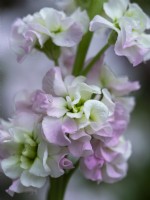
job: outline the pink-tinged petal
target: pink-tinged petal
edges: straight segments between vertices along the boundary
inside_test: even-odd
[[[138,81],[130,82],[127,77],[122,78],[118,79],[119,80],[115,82],[118,82],[118,84],[114,82],[114,83],[111,84],[111,87],[114,91],[116,95],[123,96],[128,94],[132,92],[140,89],[140,85]]]
[[[1,130],[1,126],[0,129],[0,144],[2,144],[2,143],[10,140],[11,138],[11,134],[8,132],[4,130]]]
[[[102,140],[100,139],[104,140],[102,139],[107,138],[109,139],[112,138],[113,134],[113,132],[111,124],[107,123],[106,123],[100,127],[102,128],[96,132],[93,133],[93,137]]]
[[[130,141],[125,141],[124,138],[121,138],[118,144],[119,145],[117,145],[109,149],[113,149],[111,150],[115,151],[122,156],[124,160],[126,160],[131,156],[132,150],[132,146]]]
[[[132,31],[134,27],[134,21],[129,20],[125,18],[125,19],[120,21],[121,31],[119,32],[117,40],[114,49],[116,54],[120,56],[126,56],[131,63],[135,66],[139,64],[144,60],[144,56],[146,55],[150,48],[150,41],[149,37],[146,37],[141,34],[140,33],[136,34]]]
[[[91,156],[85,158],[84,161],[85,164],[89,170],[90,170],[94,169],[97,165],[97,158],[96,160],[95,156],[91,155]]]
[[[131,154],[131,146],[129,142],[124,140],[125,139],[121,137],[116,144],[112,146],[96,140],[92,140],[92,145],[94,152],[94,154],[84,158],[81,158],[81,160],[80,164],[81,170],[86,178],[99,182],[103,181],[107,183],[113,183],[122,179],[126,175],[127,171],[127,161],[129,157]]]
[[[121,45],[120,47],[120,38],[118,37],[115,47],[115,51],[116,55],[121,56],[126,56],[130,62],[131,64],[132,62],[133,66],[137,66],[139,64],[144,60],[144,56],[147,52],[147,49],[142,48],[142,45],[141,47],[136,44],[130,47],[123,49]]]
[[[18,112],[30,112],[32,109],[31,108],[30,93],[26,90],[24,90],[20,92],[15,95],[15,100],[14,98],[15,104],[15,110]]]
[[[71,140],[71,143],[68,147],[70,152],[73,156],[78,158],[83,157],[89,156],[89,155],[93,154],[93,150],[90,142],[89,140],[82,141],[84,140]]]
[[[32,29],[21,19],[17,19],[19,20],[16,20],[12,27],[11,36],[11,46],[14,51],[17,55],[17,61],[20,62],[24,59],[25,56],[31,52],[33,48],[36,41],[36,36],[32,31]]]
[[[45,76],[43,80],[43,89],[45,92],[54,96],[66,96],[67,93],[66,88],[62,79],[62,75],[60,69],[55,67],[54,67],[50,69]]]
[[[64,47],[72,47],[78,44],[80,41],[82,37],[83,33],[80,25],[76,23],[73,23],[69,28],[69,29],[63,32],[59,33],[53,37],[53,41],[56,45]]]
[[[127,95],[131,92],[138,90],[140,87],[140,85],[138,81],[136,81],[132,82],[127,79],[129,78],[125,76],[121,77],[117,77],[116,74],[115,74],[106,66],[104,64],[102,68],[101,66],[101,71],[100,80],[102,87],[107,88],[108,88],[109,91],[118,98],[118,97],[122,96]]]
[[[124,174],[120,174],[119,170],[116,169],[116,167],[108,164],[106,166],[106,174],[107,174],[105,178],[105,182],[112,183],[117,181],[123,178],[124,176]]]
[[[85,130],[80,130],[70,135],[71,143],[68,148],[72,155],[76,157],[87,156],[91,155],[93,152],[93,150],[90,142],[91,138],[91,136],[90,136],[83,131]]]
[[[39,116],[33,113],[23,112],[19,113],[17,113],[17,114],[12,120],[12,121],[14,125],[15,126],[20,127],[28,132],[31,132],[31,134],[35,126],[35,124],[37,124],[40,118],[39,117]]]
[[[70,138],[73,140],[81,140],[79,141],[89,140],[90,141],[91,140],[91,136],[87,134],[84,130],[85,129],[81,129],[77,131],[70,135]]]
[[[112,153],[109,148],[101,148],[100,150],[100,154],[104,159],[106,162],[110,162],[115,159],[115,158],[117,155],[117,153],[112,151]]]
[[[63,169],[70,169],[74,168],[73,163],[68,159],[64,157],[64,158],[61,159],[60,163],[60,167]]]
[[[12,184],[6,191],[9,195],[13,197],[14,195],[14,193],[18,193],[29,192],[35,192],[35,188],[31,187],[26,187],[22,185],[19,179],[14,181],[13,182]]]
[[[31,97],[32,107],[33,110],[38,113],[46,113],[47,110],[52,101],[52,96],[44,93],[43,91],[38,90],[34,92]]]
[[[135,105],[135,97],[131,96],[130,97],[128,96],[124,96],[126,97],[122,97],[118,98],[119,102],[123,105],[127,112],[130,113],[132,112]]]
[[[50,104],[48,109],[47,110],[47,115],[52,117],[56,117],[59,118],[64,116],[67,112],[67,104],[64,98],[60,97],[52,97],[51,104]]]
[[[43,133],[47,141],[53,144],[56,144],[62,146],[66,146],[70,144],[70,141],[64,132],[63,133],[62,126],[63,122],[62,119],[53,118],[49,117],[45,117],[43,120],[42,125]]]
[[[87,81],[85,81],[89,84],[99,85],[100,83],[99,79],[101,71],[101,67],[103,66],[104,56],[102,56],[95,64],[87,75]]]
[[[102,175],[101,170],[97,167],[96,163],[97,165],[97,161],[93,155],[93,157],[91,156],[87,158],[82,158],[80,161],[80,168],[82,172],[86,178],[92,180],[92,181],[96,181],[101,182],[102,180]]]
[[[77,8],[79,9],[76,9],[74,13],[70,16],[73,20],[74,19],[75,22],[79,24],[84,34],[85,33],[86,33],[88,29],[89,25],[89,18],[87,13],[84,9],[84,11],[81,10],[81,8]]]
[[[71,119],[67,117],[66,117],[63,119],[62,130],[64,133],[74,134],[76,132],[78,128],[76,123],[74,119]]]
[[[57,155],[51,158],[51,157],[48,158],[47,163],[51,171],[50,173],[51,177],[56,178],[57,178],[62,175],[64,174],[64,170],[62,169],[60,165],[61,157],[61,153]]]
[[[90,23],[90,28],[89,28],[91,32],[99,30],[101,28],[109,28],[115,30],[117,33],[118,31],[118,30],[114,25],[114,24],[102,17],[98,15],[96,15]]]

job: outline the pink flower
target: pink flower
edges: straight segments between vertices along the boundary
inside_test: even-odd
[[[116,145],[107,145],[101,142],[95,140],[92,144],[94,150],[94,154],[81,159],[80,166],[82,172],[86,178],[91,180],[93,181],[97,181],[98,183],[103,182],[109,183],[113,183],[120,180],[125,177],[125,176],[127,172],[127,161],[131,154],[131,146],[130,142],[126,141],[122,138],[121,137]]]
[[[42,114],[46,113],[46,112],[52,101],[52,96],[45,93],[41,90],[37,90],[32,93],[28,93],[30,92],[24,90],[24,91],[18,93],[15,98],[15,112],[34,112],[38,114]]]
[[[60,68],[52,68],[46,75],[43,80],[43,89],[47,94],[52,95],[52,101],[50,105],[47,110],[47,116],[44,117],[42,123],[43,133],[48,142],[62,146],[67,146],[71,154],[76,157],[84,156],[92,154],[93,151],[90,143],[92,136],[88,133],[87,128],[91,128],[94,133],[99,130],[100,130],[103,125],[109,118],[113,112],[114,104],[111,100],[111,96],[104,91],[103,98],[101,101],[99,100],[101,95],[101,88],[97,86],[93,85],[89,85],[85,83],[85,77],[80,76],[76,77],[69,75],[63,78]],[[92,94],[95,94],[95,98],[92,98]]]
[[[138,81],[134,81],[134,82],[129,81],[128,77],[126,76],[121,77],[117,77],[109,67],[105,65],[103,65],[102,67],[101,65],[100,78],[100,84],[102,87],[106,87],[114,96],[119,97],[125,96],[130,94],[131,92],[136,91],[140,89],[140,85]]]

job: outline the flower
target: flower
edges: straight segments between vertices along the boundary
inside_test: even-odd
[[[127,172],[127,161],[131,154],[131,145],[129,141],[125,141],[124,138],[121,137],[116,145],[107,145],[101,142],[94,140],[93,142],[94,154],[81,159],[80,163],[80,167],[82,172],[86,178],[99,183],[103,181],[104,182],[109,183],[113,183],[120,180],[125,177],[125,176]]]
[[[52,100],[52,96],[48,94],[46,94],[41,90],[37,90],[31,93],[30,93],[26,90],[24,90],[20,92],[15,96],[15,112],[19,112],[17,113],[24,112],[33,112],[37,114],[43,114],[47,112],[48,107]]]
[[[127,79],[129,78],[125,76],[121,77],[117,77],[109,67],[104,64],[98,62],[94,67],[93,71],[90,71],[88,78],[88,83],[91,83],[99,85],[99,87],[103,89],[102,90],[103,94],[105,94],[102,99],[103,103],[108,107],[111,112],[111,114],[103,124],[98,131],[94,131],[90,128],[88,127],[86,128],[86,132],[87,132],[95,138],[102,141],[103,142],[108,145],[109,144],[113,145],[117,143],[120,137],[125,131],[126,130],[130,120],[130,114],[133,109],[135,104],[135,100],[134,97],[128,95],[132,92],[137,91],[140,87],[140,85],[138,81],[136,81],[132,82]],[[97,79],[92,78],[93,73],[97,78]],[[112,106],[112,102],[114,103],[114,107]],[[100,74],[99,76],[97,75]]]
[[[117,77],[111,70],[108,66],[104,65],[101,68],[100,79],[100,83],[101,87],[106,87],[111,94],[112,95],[112,99],[116,102],[119,102],[124,107],[126,111],[130,114],[130,113],[133,109],[135,104],[135,100],[134,97],[128,95],[132,92],[136,91],[140,89],[140,83],[137,81],[132,81],[134,82],[129,81],[128,77],[127,76]]]
[[[75,77],[69,75],[63,78],[60,68],[55,67],[49,70],[43,80],[43,89],[46,94],[52,95],[52,100],[48,107],[46,114],[48,115],[43,118],[42,125],[44,135],[48,142],[62,146],[68,146],[71,154],[77,157],[84,156],[93,152],[90,142],[92,137],[91,138],[91,133],[94,133],[101,129],[101,128],[107,121],[112,114],[115,105],[113,101],[112,103],[111,96],[104,89],[103,94],[102,93],[101,88],[95,85],[89,85],[85,83],[85,77],[81,76]],[[102,94],[104,96],[101,101],[100,99]],[[92,130],[89,135],[88,129]]]
[[[40,188],[44,185],[47,180],[49,176],[56,178],[64,174],[64,169],[72,168],[72,162],[65,158],[68,153],[67,149],[65,147],[61,147],[47,143],[44,139],[41,133],[40,122],[40,116],[33,113],[25,112],[20,112],[12,119],[9,127],[4,128],[6,134],[3,134],[3,139],[0,140],[0,148],[1,152],[5,150],[4,156],[1,160],[1,166],[3,173],[14,181],[8,190],[8,191],[12,196],[15,191],[19,193],[25,191],[35,190],[36,188]]]
[[[28,23],[30,23],[32,20],[32,16],[29,15],[25,18],[21,19],[17,19],[14,23],[12,27],[11,38],[11,47],[16,54],[17,56],[17,61],[20,62],[24,57],[26,55],[30,53],[34,47],[36,43],[37,39],[37,38],[36,34],[32,28],[29,28]]]
[[[33,48],[37,48],[42,50],[47,41],[52,40],[53,43],[58,46],[65,47],[71,47],[77,45],[88,28],[89,19],[87,14],[86,11],[82,11],[78,8],[72,15],[68,16],[63,12],[59,11],[58,11],[52,8],[44,8],[37,12],[32,15],[29,15],[23,18],[24,19],[19,19],[13,24],[12,29],[12,36],[11,45],[17,54],[18,56],[18,61],[20,61],[25,55],[30,53]],[[50,41],[50,44],[48,43],[49,46],[51,43]],[[51,48],[50,45],[49,48]]]
[[[140,85],[138,81],[134,81],[134,82],[129,81],[128,77],[127,76],[117,77],[117,76],[108,66],[104,65],[102,65],[100,71],[100,83],[101,87],[107,88],[111,93],[113,96],[117,97],[121,97],[129,95],[131,92],[136,91],[140,89]]]
[[[85,82],[85,77],[81,76],[77,77],[76,78],[70,75],[71,76],[66,76],[64,80],[63,80],[60,69],[58,68],[52,68],[46,75],[43,80],[43,88],[45,92],[52,95],[53,97],[53,101],[51,105],[47,111],[47,115],[51,117],[55,117],[59,118],[65,116],[70,118],[71,119],[76,119],[76,121],[79,127],[83,126],[83,127],[90,123],[90,121],[96,122],[98,120],[99,122],[104,120],[104,122],[109,114],[108,108],[104,104],[104,103],[94,99],[95,98],[91,99],[93,94],[94,95],[101,95],[101,90],[102,89],[97,86],[93,85],[87,85]],[[99,114],[95,115],[95,120],[94,117],[92,118],[93,112],[94,114],[96,110]],[[84,120],[85,118],[85,125],[79,120]]]
[[[109,0],[106,4],[105,2],[103,7],[106,14],[109,18],[109,20],[106,19],[98,15],[94,17],[90,24],[90,29],[91,31],[95,31],[100,28],[103,27],[113,29],[113,31],[117,32],[117,38],[114,49],[116,54],[120,56],[126,56],[133,65],[135,66],[142,62],[143,61],[150,50],[150,35],[145,33],[146,30],[150,28],[150,20],[149,18],[136,3],[129,3],[129,1],[127,0]]]

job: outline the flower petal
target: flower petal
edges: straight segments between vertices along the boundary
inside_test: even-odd
[[[66,146],[66,145],[70,144],[70,142],[66,135],[65,134],[62,129],[62,119],[58,119],[49,117],[45,117],[43,120],[42,125],[44,135],[48,142],[62,146]]]
[[[50,69],[45,76],[43,80],[43,90],[49,94],[53,95],[54,96],[66,96],[67,93],[65,85],[62,79],[62,75],[60,69],[55,67],[54,67]]]
[[[46,178],[44,177],[36,176],[27,171],[24,171],[21,175],[20,180],[23,186],[29,187],[33,187],[40,188],[46,183]]]
[[[118,29],[114,26],[115,25],[106,19],[98,15],[96,15],[90,23],[90,27],[89,30],[93,32],[99,30],[101,28],[109,28],[115,30],[117,33],[118,31]]]
[[[129,4],[129,0],[110,0],[106,3],[104,3],[104,10],[107,15],[113,20],[121,18],[123,16],[125,11],[126,11],[127,7]]]

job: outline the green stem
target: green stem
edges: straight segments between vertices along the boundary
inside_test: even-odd
[[[81,74],[85,76],[92,68],[93,66],[97,61],[104,53],[109,47],[110,45],[108,42],[96,55],[89,63],[81,73]]]
[[[89,47],[93,34],[90,32],[88,32],[83,38],[78,47],[77,50],[76,56],[73,68],[73,70],[72,74],[76,76],[79,75],[79,74],[82,69],[84,65],[84,63],[87,53]]]
[[[79,75],[82,70],[82,69],[84,66],[85,61],[86,57],[89,47],[90,44],[92,39],[93,33],[92,33],[88,31],[88,32],[82,39],[79,45],[78,46],[75,60],[73,68],[72,74],[76,76]],[[89,0],[88,7],[86,8],[87,10],[87,12],[89,16],[90,20],[96,15],[101,13],[102,11],[103,4],[105,0]]]
[[[50,188],[48,192],[47,200],[63,200],[64,198],[65,192],[69,181],[75,171],[78,167],[78,161],[75,165],[75,168],[72,170],[71,170],[58,178],[50,178]]]
[[[48,200],[63,200],[63,199],[67,185],[68,181],[66,175],[64,175],[58,178],[50,178],[50,189],[48,195]]]

